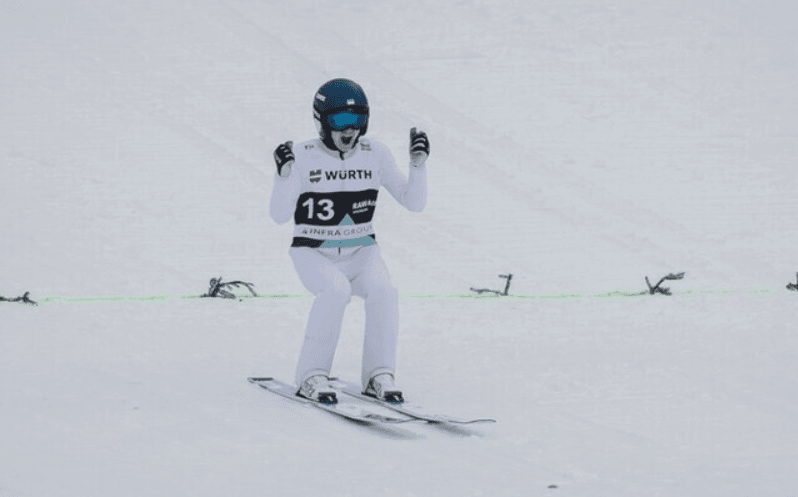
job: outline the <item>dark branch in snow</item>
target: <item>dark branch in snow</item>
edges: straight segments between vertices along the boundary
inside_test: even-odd
[[[241,281],[234,281],[222,283],[222,277],[217,278],[212,278],[210,281],[210,287],[208,293],[202,295],[201,297],[213,297],[235,299],[236,295],[224,289],[227,288],[238,288],[242,286],[246,287],[252,295],[252,296],[257,297],[257,293],[253,289],[254,284]]]
[[[483,288],[482,289],[470,288],[470,290],[475,292],[479,294],[486,293],[493,293],[500,296],[507,296],[509,293],[510,284],[513,274],[508,274],[506,275],[499,275],[500,278],[506,278],[507,281],[503,293],[502,291],[494,290]]]
[[[649,294],[653,295],[659,293],[665,295],[671,295],[670,289],[665,287],[661,287],[662,283],[667,280],[680,280],[684,278],[685,273],[684,272],[676,274],[671,273],[661,278],[656,285],[652,286],[647,276],[646,275],[645,280],[649,288]]]
[[[25,292],[22,296],[11,299],[6,298],[0,295],[0,302],[19,302],[32,305],[38,305],[37,303],[29,298],[29,292]]]

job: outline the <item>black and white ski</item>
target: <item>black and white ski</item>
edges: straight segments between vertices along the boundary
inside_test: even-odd
[[[289,400],[311,406],[350,420],[363,423],[388,423],[395,424],[418,420],[409,416],[396,417],[384,415],[353,402],[339,402],[335,404],[326,404],[302,397],[296,395],[296,387],[271,377],[249,377],[248,381]]]
[[[423,407],[405,402],[401,403],[390,403],[362,393],[360,385],[356,383],[339,379],[335,379],[332,385],[349,396],[380,405],[386,408],[417,420],[423,420],[432,423],[469,424],[497,422],[495,419],[487,418],[482,418],[464,419],[447,415],[430,413]]]

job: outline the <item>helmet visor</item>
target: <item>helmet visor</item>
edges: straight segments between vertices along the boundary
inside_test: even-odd
[[[342,131],[350,127],[355,129],[359,129],[365,126],[367,122],[367,115],[362,113],[357,113],[349,111],[335,113],[327,116],[327,123],[333,130]]]

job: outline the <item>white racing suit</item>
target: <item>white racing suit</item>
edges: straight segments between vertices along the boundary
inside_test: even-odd
[[[385,145],[362,138],[346,155],[328,148],[318,138],[294,146],[295,161],[289,176],[285,179],[276,174],[270,207],[272,219],[281,224],[293,217],[295,222],[294,237],[289,252],[302,284],[316,296],[310,312],[294,379],[299,386],[305,379],[317,374],[329,375],[340,335],[344,311],[353,294],[365,300],[366,323],[362,364],[362,381],[365,387],[370,378],[382,372],[395,373],[398,329],[398,291],[392,286],[387,268],[380,254],[372,221],[380,186],[384,186],[399,203],[412,212],[422,211],[426,202],[426,166],[410,167],[408,179],[400,172],[392,155]]]

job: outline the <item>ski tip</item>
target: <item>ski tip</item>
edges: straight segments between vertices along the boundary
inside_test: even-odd
[[[247,379],[250,383],[263,382],[268,381],[272,381],[275,379],[272,377],[248,377]]]

